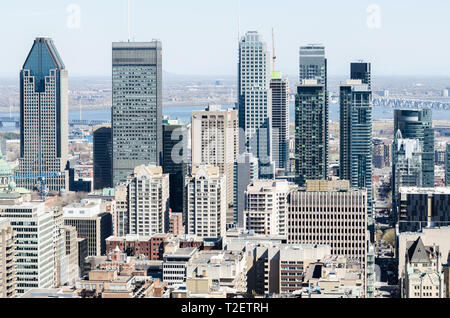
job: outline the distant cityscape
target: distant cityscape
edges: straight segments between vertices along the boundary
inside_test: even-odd
[[[0,78],[0,298],[335,298],[450,298],[450,78],[373,77],[374,63],[360,60],[349,62],[347,76],[329,76],[327,50],[323,44],[306,44],[298,48],[298,75],[285,76],[278,68],[276,53],[257,31],[247,31],[240,37],[236,76],[209,77],[183,76],[164,72],[164,40],[112,42],[111,78],[72,77],[51,37],[32,38],[19,78]]]

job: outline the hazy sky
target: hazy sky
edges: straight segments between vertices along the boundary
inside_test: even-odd
[[[286,74],[296,75],[298,67],[298,50],[300,45],[311,43],[322,43],[326,46],[330,76],[348,74],[349,63],[357,58],[372,61],[374,75],[413,75],[450,76],[450,1],[438,0],[285,0],[240,0],[240,33],[250,30],[258,30],[271,49],[271,28],[275,27],[278,69]],[[127,40],[127,0],[0,0],[0,28],[3,32],[0,53],[0,76],[17,76],[36,36],[48,36],[52,37],[71,75],[92,75],[107,76],[111,74],[111,42]],[[233,75],[237,72],[238,0],[131,0],[131,25],[132,37],[137,41],[161,40],[163,45],[163,70],[178,74],[205,75]]]

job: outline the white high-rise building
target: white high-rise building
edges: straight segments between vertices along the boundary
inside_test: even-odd
[[[186,182],[187,190],[187,207],[186,230],[186,234],[194,234],[199,237],[214,238],[225,236],[226,228],[226,176],[220,174],[220,168],[202,164],[192,168],[191,175]]]
[[[220,173],[226,176],[227,204],[229,206],[233,204],[233,197],[234,163],[239,151],[238,122],[238,114],[236,110],[221,110],[219,106],[210,106],[203,111],[192,111],[192,143],[192,163],[194,166],[200,164],[207,164],[219,167]]]
[[[46,190],[58,192],[62,189],[68,189],[68,171],[65,171],[68,153],[68,73],[51,39],[40,37],[35,40],[32,48],[23,66],[20,76],[21,86],[20,97],[20,149],[19,168],[16,174],[17,184],[30,190],[40,185],[40,178],[45,177]]]
[[[54,255],[54,213],[46,209],[45,203],[41,202],[22,202],[19,194],[17,197],[11,199],[6,202],[0,202],[0,217],[5,218],[9,220],[13,229],[17,233],[16,250],[16,270],[17,296],[21,295],[31,288],[53,288],[56,269]]]
[[[272,160],[272,91],[270,88],[270,60],[266,43],[262,41],[261,36],[255,31],[249,31],[242,38],[239,44],[238,83],[239,105],[239,127],[245,132],[239,144],[240,149],[240,153],[249,152],[259,159],[260,176],[264,178],[273,176],[274,170],[274,164]]]
[[[133,174],[129,176],[124,184],[119,186],[121,198],[117,198],[117,205],[116,210],[118,214],[114,218],[119,234],[135,234],[147,236],[159,233],[168,233],[169,207],[169,175],[162,172],[162,167],[153,165],[149,166],[142,165],[135,168]]]
[[[247,188],[245,195],[246,208],[244,212],[245,229],[253,231],[257,234],[270,235],[287,235],[288,194],[297,186],[285,180],[254,180]]]

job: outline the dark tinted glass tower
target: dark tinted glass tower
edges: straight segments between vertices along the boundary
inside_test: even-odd
[[[65,170],[68,153],[68,74],[63,62],[50,38],[38,37],[35,41],[20,74],[20,119],[21,123],[20,134],[20,149],[19,168],[16,172],[18,185],[30,189],[39,184],[39,176],[46,176],[46,189],[55,192],[68,188],[68,174]]]
[[[316,174],[316,179],[328,178],[329,142],[329,105],[327,83],[327,60],[325,56],[325,46],[318,44],[312,44],[300,47],[299,56],[299,79],[301,84],[306,80],[315,80],[317,85],[323,85],[323,92],[316,96],[315,106],[309,110],[316,112],[316,116],[320,114],[320,117],[314,118],[320,122],[320,128],[316,127],[321,130],[321,138],[317,142],[316,140],[312,141],[313,144],[320,145],[321,152],[320,159],[316,157],[322,163],[319,170],[325,169],[325,173],[320,173],[320,177]],[[303,126],[304,131],[299,131],[296,124],[296,134],[305,135],[311,134],[313,130],[307,131],[311,128],[304,125]],[[306,109],[303,109],[302,121],[308,121],[305,116],[309,116]],[[296,121],[298,108],[296,104]],[[298,103],[298,97],[295,102]],[[316,104],[320,101],[320,105]],[[308,155],[305,151],[306,157]],[[321,101],[317,100],[318,97]],[[307,95],[311,93],[310,91]]]
[[[110,124],[104,124],[106,125],[101,125],[94,128],[93,137],[93,150],[94,190],[100,189],[109,188],[113,187],[112,172],[112,130]]]
[[[161,42],[128,42],[112,43],[112,122],[113,144],[113,181],[115,186],[129,175],[132,174],[135,167],[143,164],[148,165],[160,165],[162,146],[162,60]]]
[[[272,144],[273,146],[272,151],[276,169],[286,169],[287,167],[289,151],[289,82],[287,78],[282,78],[281,72],[273,72],[270,84],[270,87],[272,91],[272,136],[273,140]]]
[[[360,79],[361,80],[363,84],[368,84],[370,90],[371,88],[371,64],[366,62],[360,61],[358,62],[351,63],[351,69],[350,71],[352,80],[356,80]]]
[[[340,86],[340,179],[349,180],[353,188],[366,188],[368,193],[368,206],[369,224],[373,222],[372,208],[373,204],[372,193],[372,93],[367,84],[362,84],[361,80],[351,80]]]
[[[450,187],[450,142],[446,144],[445,163],[445,183],[447,187]]]
[[[299,186],[304,186],[307,180],[323,180],[327,179],[328,173],[327,155],[328,131],[328,122],[327,109],[325,100],[326,96],[325,88],[325,84],[317,84],[317,80],[303,80],[303,84],[297,85],[297,92],[295,104],[295,164],[298,181]]]
[[[418,139],[423,152],[422,157],[422,187],[434,187],[434,130],[432,127],[432,109],[412,110],[394,110],[394,130],[395,134],[399,129],[403,139]],[[396,152],[393,150],[393,166],[395,165],[397,156]]]
[[[163,173],[169,174],[170,202],[170,207],[173,212],[183,212],[183,201],[185,197],[185,189],[184,178],[187,174],[188,154],[183,151],[187,149],[188,139],[188,127],[177,120],[163,120],[163,152],[162,161]]]

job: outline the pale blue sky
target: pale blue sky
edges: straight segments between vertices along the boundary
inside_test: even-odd
[[[348,74],[349,62],[356,59],[365,59],[372,62],[374,75],[409,75],[450,76],[450,1],[436,0],[332,0],[241,0],[240,28],[241,34],[248,30],[258,30],[271,48],[271,27],[275,28],[279,69],[284,73],[296,75],[298,66],[298,49],[300,45],[311,43],[322,43],[326,45],[330,76]],[[17,75],[36,36],[44,35],[52,37],[71,75],[91,75],[108,76],[111,72],[111,41],[127,40],[127,0],[0,0],[0,28],[2,32],[2,48],[0,52],[0,77]],[[132,34],[135,41],[147,41],[156,38],[163,42],[163,69],[171,73],[198,75],[234,75],[237,69],[237,22],[238,0],[132,0]],[[380,7],[381,28],[368,28],[367,23],[368,16],[367,9],[372,3]],[[71,3],[80,7],[80,28],[68,28],[70,15],[66,10]]]

